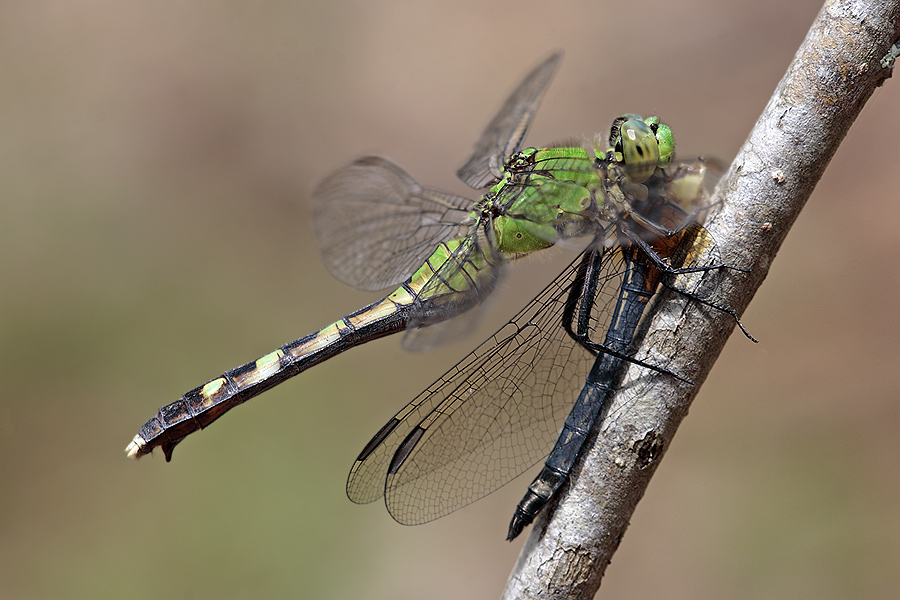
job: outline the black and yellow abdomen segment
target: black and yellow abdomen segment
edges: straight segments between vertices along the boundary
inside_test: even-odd
[[[447,285],[453,283],[461,284],[467,279],[452,277],[441,285],[433,285],[425,292],[430,297],[422,297],[423,289],[454,253],[460,241],[454,240],[440,245],[434,254],[414,275],[388,296],[355,312],[316,332],[289,343],[257,360],[238,367],[186,393],[178,400],[161,408],[156,416],[147,421],[125,450],[129,457],[138,458],[161,446],[168,462],[175,446],[188,435],[207,426],[232,408],[321,362],[357,345],[406,329],[413,313],[418,317],[427,312],[427,304],[442,297],[460,293]],[[458,314],[450,310],[431,313],[430,323]],[[417,325],[429,324],[429,320],[418,318]]]
[[[161,408],[156,416],[148,421],[125,450],[129,457],[138,458],[149,453],[157,446],[161,446],[168,462],[171,458],[174,446],[188,435],[207,426],[232,408],[296,375],[310,367],[355,346],[405,329],[408,318],[408,304],[399,304],[387,297],[347,316],[315,333],[287,344],[255,361],[240,366],[186,393],[178,400]]]

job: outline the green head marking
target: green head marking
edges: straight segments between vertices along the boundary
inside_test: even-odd
[[[666,168],[674,156],[674,137],[670,128],[660,123],[658,117],[649,117],[645,119],[633,114],[626,114],[615,119],[611,128],[610,141],[614,151],[615,160],[623,167],[628,178],[635,183],[641,183],[649,179],[657,168]]]
[[[659,148],[659,159],[658,164],[659,168],[666,168],[674,158],[674,149],[675,147],[674,136],[671,129],[666,125],[660,122],[658,116],[652,116],[644,120],[655,131],[655,135]]]

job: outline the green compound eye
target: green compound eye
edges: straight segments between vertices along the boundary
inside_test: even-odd
[[[635,183],[641,183],[647,180],[654,172],[656,168],[666,168],[674,157],[674,137],[670,128],[666,125],[660,123],[658,117],[649,117],[645,119],[635,114],[628,114],[618,117],[613,123],[610,136],[610,142],[614,149],[616,161],[622,166],[628,178]]]
[[[659,148],[659,158],[658,165],[661,169],[667,167],[674,157],[674,136],[670,128],[664,124],[658,124],[656,135]],[[659,118],[653,117],[651,119],[657,119],[657,123]]]
[[[616,159],[620,161],[628,178],[635,183],[641,183],[649,179],[659,164],[660,158],[660,147],[655,134],[650,125],[642,120],[634,119],[625,120],[620,126],[615,149]]]

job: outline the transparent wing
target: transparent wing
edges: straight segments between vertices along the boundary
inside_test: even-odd
[[[636,224],[630,229],[633,234],[649,242],[659,241],[666,232],[675,233],[693,223],[702,223],[711,207],[710,201],[711,193],[723,173],[715,164],[699,159],[692,161],[677,161],[655,174],[645,184],[631,185],[615,185],[608,190],[611,195],[619,194],[624,200],[619,202],[629,207],[628,216]],[[678,243],[678,236],[672,236],[667,244]],[[627,243],[624,239],[618,242]]]
[[[394,286],[407,279],[435,250],[438,244],[459,235],[461,227],[474,203],[468,199],[423,188],[401,168],[384,158],[366,157],[357,160],[328,177],[317,186],[312,195],[314,223],[325,265],[337,279],[359,289],[379,290]]]
[[[459,244],[418,292],[416,302],[411,311],[402,345],[408,350],[421,351],[457,338],[471,330],[484,312],[484,301],[493,290],[501,277],[505,263],[509,261],[497,251],[493,223],[489,213],[484,212],[476,219],[470,219],[466,236],[455,240]],[[538,178],[532,181],[522,181],[520,191],[532,186],[540,193],[552,197],[565,195],[561,188],[574,187],[573,183],[545,178]],[[597,222],[576,219],[567,227],[565,219],[559,219],[557,225],[567,231],[567,236],[585,236],[595,234]],[[528,220],[527,214],[516,216],[507,211],[506,216]],[[555,243],[558,233],[555,228],[548,242]]]
[[[483,312],[483,302],[493,290],[501,275],[505,261],[494,247],[491,220],[483,216],[470,225],[468,234],[428,280],[418,293],[402,343],[405,349],[413,351],[423,351],[458,338],[472,329]]]
[[[368,445],[350,471],[347,492],[354,502],[370,502],[384,495],[391,516],[403,524],[422,523],[443,516],[496,490],[547,455],[595,357],[575,342],[562,327],[561,316],[578,271],[579,258],[510,321],[397,414]],[[622,257],[618,251],[606,251],[602,286],[594,306],[593,330],[604,331],[621,281]]]
[[[546,88],[562,59],[562,52],[556,52],[533,70],[519,85],[509,97],[482,134],[471,157],[457,172],[460,179],[473,188],[480,189],[500,177],[500,170],[510,156],[519,150]]]
[[[550,449],[595,358],[575,342],[561,326],[561,317],[579,270],[575,262],[507,324],[398,413],[365,448],[351,470],[346,491],[354,502],[370,502],[384,495],[387,508],[395,519],[404,524],[422,523],[443,516],[494,491],[543,458]],[[664,229],[679,229],[672,237],[654,239],[650,247],[674,268],[691,270],[662,277],[667,287],[683,293],[712,309],[722,309],[714,303],[723,271],[714,242],[707,232],[680,207],[695,204],[691,194],[703,195],[692,186],[676,192],[669,186],[675,177],[669,174],[651,193],[658,202],[664,193],[661,205],[644,216],[651,220],[660,220]],[[591,339],[603,339],[621,283],[623,270],[622,239],[611,238],[604,254],[598,293],[592,308]]]
[[[385,452],[370,465],[364,460],[355,466],[360,479],[348,481],[348,490],[363,488],[370,493],[383,482],[386,507],[398,523],[418,524],[439,518],[491,493],[543,459],[552,447],[595,359],[566,333],[561,324],[561,314],[577,270],[573,264],[512,321],[410,404],[397,418],[396,427],[383,441]],[[591,339],[603,339],[622,280],[623,258],[619,248],[605,253],[599,293],[592,308]],[[715,243],[703,226],[690,222],[680,234],[670,259],[674,268],[720,265]],[[667,287],[686,294],[713,309],[724,269],[708,270],[665,276]],[[669,344],[668,337],[655,343]]]
[[[664,285],[716,309],[732,313],[715,299],[719,286],[729,267],[722,263],[716,242],[702,225],[711,207],[710,194],[723,173],[715,161],[693,160],[681,161],[672,164],[647,182],[648,195],[645,199],[630,202],[632,210],[630,223],[631,233],[647,242],[651,251],[664,260],[675,273],[658,273]],[[667,231],[672,235],[661,235],[660,231]],[[639,214],[643,222],[634,218]],[[655,228],[646,224],[654,224]]]

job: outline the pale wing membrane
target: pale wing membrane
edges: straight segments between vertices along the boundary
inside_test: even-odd
[[[519,150],[546,88],[562,59],[562,52],[556,52],[533,70],[513,92],[479,138],[472,156],[457,172],[460,179],[473,188],[480,189],[496,179],[500,179],[500,170],[510,156]]]
[[[385,494],[387,507],[394,518],[404,524],[423,523],[452,512],[494,491],[543,458],[549,451],[595,357],[576,343],[562,327],[561,315],[577,270],[577,260],[499,331],[459,363],[400,412],[373,441],[381,443],[367,448],[353,467],[348,482],[348,494],[355,502],[369,502]],[[622,263],[620,252],[608,252],[604,260],[604,283],[594,305],[593,331],[604,332],[609,320],[608,309],[614,302],[621,279]],[[411,433],[419,439],[401,465],[388,472],[398,448]]]
[[[715,160],[702,159],[675,163],[667,169],[668,185],[666,195],[682,212],[665,207],[659,212],[651,216],[671,228],[683,227],[684,232],[670,260],[670,265],[677,269],[718,266],[723,264],[716,242],[702,224],[711,205],[710,200],[714,187],[724,173],[724,165]],[[661,282],[665,286],[700,302],[693,303],[701,310],[729,310],[720,295],[721,283],[727,272],[727,267],[662,276]],[[625,384],[636,389],[632,397],[639,398],[643,395],[642,390],[655,384],[655,377],[641,377]],[[690,179],[696,173],[701,173],[703,177],[702,186],[698,190]],[[617,414],[629,408],[627,404],[611,412],[608,418],[613,420]],[[670,334],[654,345],[666,347]],[[687,178],[673,186],[672,182],[686,174]]]
[[[402,343],[406,350],[423,351],[453,340],[470,331],[484,311],[484,301],[493,290],[502,273],[503,260],[495,248],[492,239],[491,223],[485,216],[470,226],[469,234],[420,291]]]
[[[471,330],[484,311],[484,302],[499,281],[508,258],[504,258],[495,248],[493,221],[483,212],[477,220],[473,220],[466,237],[450,257],[430,279],[419,293],[419,299],[410,317],[402,345],[408,350],[421,351],[457,338]],[[557,181],[543,176],[522,181],[517,192],[506,195],[505,204],[513,204],[517,198],[516,194],[522,194],[529,189],[547,197],[563,197],[568,193],[578,193],[584,189],[569,181]],[[546,242],[555,243],[560,233],[568,238],[595,234],[597,225],[596,221],[584,219],[580,213],[566,216],[561,214],[548,234]],[[508,209],[505,216],[525,222],[530,218],[526,210],[523,215]],[[579,168],[584,161],[576,161],[571,169]]]
[[[435,250],[439,244],[463,233],[462,224],[475,203],[468,199],[423,188],[402,169],[386,159],[374,156],[359,159],[325,179],[313,192],[314,225],[320,244],[324,264],[337,279],[359,289],[380,290],[397,285],[408,278]]]

